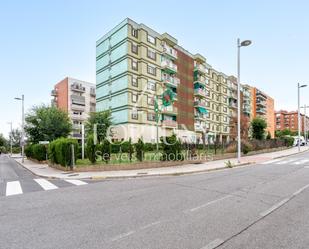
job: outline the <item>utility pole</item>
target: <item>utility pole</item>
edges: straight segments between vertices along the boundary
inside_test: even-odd
[[[304,134],[305,142],[305,146],[307,146],[307,137],[308,139],[307,130],[307,121],[306,110],[308,106],[309,108],[309,106],[305,105],[300,108],[304,108]]]

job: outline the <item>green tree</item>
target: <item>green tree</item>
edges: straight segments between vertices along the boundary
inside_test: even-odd
[[[251,122],[252,132],[252,137],[255,139],[261,140],[265,138],[265,130],[267,126],[267,124],[265,120],[263,118],[257,117],[258,118],[254,118]]]
[[[137,143],[135,145],[136,157],[140,162],[143,161],[144,157],[145,146],[143,140],[140,138],[139,138]]]
[[[133,146],[131,138],[129,138],[128,148],[128,152],[130,163],[132,160],[132,159],[134,151],[134,146]]]
[[[3,135],[4,134],[0,134],[0,144],[1,148],[3,145],[5,147],[7,145],[7,141]]]
[[[90,113],[90,115],[86,123],[85,122],[85,127],[88,134],[93,134],[94,132],[94,127],[96,124],[97,130],[97,135],[98,143],[101,143],[106,137],[107,131],[108,129],[112,124],[111,112],[109,111],[103,111],[99,112],[96,112]]]
[[[184,160],[184,157],[182,153],[182,149],[181,142],[177,138],[175,134],[171,135],[173,136],[165,137],[165,139],[161,138],[162,145],[163,149],[163,153],[161,159],[163,161],[179,161]]]
[[[12,137],[12,143],[13,147],[18,147],[20,146],[21,136],[21,131],[18,129],[12,129],[12,132],[9,133],[10,140]]]
[[[28,139],[30,142],[37,143],[40,141],[52,141],[58,138],[63,137],[67,137],[70,133],[72,129],[72,125],[69,118],[67,113],[55,107],[51,107],[43,105],[39,106],[34,106],[31,111],[27,114],[25,119],[26,123],[25,130],[28,136]]]
[[[86,149],[86,153],[89,160],[93,165],[96,161],[96,145],[94,144],[94,140],[93,135],[89,135],[87,138]]]

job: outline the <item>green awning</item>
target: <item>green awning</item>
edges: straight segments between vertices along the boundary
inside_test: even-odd
[[[198,111],[201,113],[206,114],[208,113],[208,110],[207,109],[202,107],[198,107]]]

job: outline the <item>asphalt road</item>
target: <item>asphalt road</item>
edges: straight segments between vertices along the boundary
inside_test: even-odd
[[[37,191],[11,196],[0,196],[0,248],[53,248],[78,248],[153,249],[158,248],[167,249],[250,248],[272,249],[277,248],[309,248],[309,152],[298,155],[269,162],[270,163],[199,174],[182,176],[143,178],[104,181],[75,187],[60,188],[52,191]],[[0,163],[0,175],[4,170]]]

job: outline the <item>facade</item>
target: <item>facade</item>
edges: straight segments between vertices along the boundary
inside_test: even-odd
[[[54,90],[52,90],[51,94],[53,97],[52,104],[61,109],[67,112],[69,116],[72,121],[73,127],[72,137],[77,139],[81,139],[81,126],[88,117],[90,112],[95,112],[96,108],[96,99],[95,84],[71,78],[67,77],[59,82],[54,86]]]
[[[255,87],[249,86],[250,85],[245,85],[246,91],[250,93],[251,97],[250,104],[248,102],[248,109],[251,108],[250,112],[246,108],[246,113],[250,114],[250,119],[252,120],[253,118],[260,117],[264,118],[267,123],[267,133],[268,131],[273,139],[275,136],[275,125],[274,112],[275,114],[274,107],[274,99],[269,96],[262,91]]]
[[[276,130],[282,131],[286,129],[287,129],[293,132],[297,132],[298,130],[298,113],[297,111],[293,111],[289,112],[284,110],[279,110],[281,111],[276,111],[274,116],[276,121]],[[301,114],[301,132],[304,132],[305,128],[305,115]],[[306,117],[307,127],[307,132],[309,128],[309,118],[307,115]]]
[[[96,67],[97,111],[111,110],[114,125],[113,140],[126,140],[131,137],[134,142],[141,136],[145,142],[156,142],[158,137],[175,134],[183,141],[192,142],[200,142],[229,141],[232,127],[235,127],[235,122],[230,119],[236,116],[237,98],[237,81],[235,77],[226,75],[214,69],[207,61],[205,57],[199,54],[193,54],[178,45],[178,40],[166,33],[161,34],[143,24],[139,24],[127,18],[96,42]],[[242,89],[242,112],[250,118],[253,109],[251,87],[246,85]],[[174,94],[174,101],[172,106],[162,107],[162,93],[168,90]],[[158,97],[160,116],[157,126],[155,110],[155,101]]]

